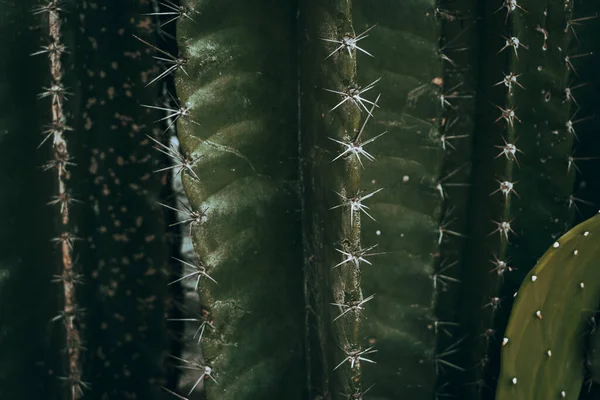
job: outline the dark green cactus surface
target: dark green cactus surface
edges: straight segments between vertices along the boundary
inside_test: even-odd
[[[597,373],[598,356],[591,322],[600,294],[594,281],[596,217],[562,235],[597,211],[600,195],[597,173],[600,146],[594,114],[598,112],[598,3],[568,0],[218,0],[0,0],[0,335],[0,399],[323,399],[436,400],[451,396],[464,400],[577,398],[583,382]]]

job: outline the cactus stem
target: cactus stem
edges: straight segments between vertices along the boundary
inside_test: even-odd
[[[64,297],[63,309],[51,321],[63,320],[66,334],[66,343],[80,344],[80,333],[75,321],[81,311],[77,306],[75,292],[75,285],[78,281],[73,270],[73,242],[80,239],[69,231],[69,205],[76,201],[71,197],[67,188],[68,172],[65,167],[69,164],[70,157],[66,140],[63,134],[68,130],[66,125],[63,104],[68,93],[62,83],[63,71],[61,56],[64,51],[64,46],[60,45],[61,39],[61,18],[59,14],[61,10],[59,1],[52,0],[47,3],[34,8],[33,15],[48,13],[49,36],[51,41],[50,45],[42,47],[42,50],[31,55],[48,54],[50,63],[51,85],[44,88],[42,93],[38,95],[38,99],[51,98],[51,109],[52,121],[49,129],[43,133],[47,134],[38,148],[49,138],[53,137],[53,159],[45,166],[57,169],[57,180],[58,194],[52,198],[48,204],[60,204],[60,217],[63,233],[50,240],[61,246],[62,271],[60,281],[63,287]],[[82,396],[82,389],[85,385],[81,380],[80,356],[81,346],[67,346],[66,350],[68,355],[67,365],[68,375],[66,379],[69,384],[70,398],[75,400]]]

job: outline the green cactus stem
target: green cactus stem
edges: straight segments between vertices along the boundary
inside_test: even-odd
[[[600,270],[596,267],[600,256],[598,244],[600,233],[600,216],[596,216],[578,225],[555,242],[547,251],[527,276],[517,293],[502,347],[502,366],[496,394],[496,400],[521,398],[534,400],[555,398],[578,399],[585,373],[584,343],[583,334],[590,329],[588,320],[594,313],[600,303]]]
[[[188,281],[193,287],[201,277],[197,290],[215,328],[203,336],[204,359],[179,360],[180,365],[191,367],[183,374],[179,392],[186,396],[195,396],[201,380],[205,382],[207,397],[222,399],[281,398],[300,399],[304,397],[303,325],[301,219],[298,182],[295,51],[294,21],[296,12],[292,2],[230,0],[217,2],[184,1],[181,5],[202,14],[202,23],[196,23],[198,16],[178,19],[178,40],[183,63],[175,68],[178,102],[189,112],[178,120],[179,137],[184,155],[193,160],[190,169],[183,174],[183,183],[196,219],[189,224],[198,258],[188,272],[198,272]]]

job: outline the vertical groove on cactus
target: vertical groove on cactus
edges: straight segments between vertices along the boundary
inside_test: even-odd
[[[438,240],[439,250],[435,255],[436,263],[432,278],[435,291],[432,305],[436,314],[431,328],[436,335],[437,346],[435,356],[437,383],[435,394],[437,398],[455,396],[458,389],[457,381],[462,383],[467,366],[460,357],[466,337],[461,335],[458,322],[460,311],[457,307],[458,294],[465,288],[460,279],[465,247],[471,244],[471,238],[465,235],[467,228],[466,220],[469,213],[468,197],[471,190],[472,161],[475,150],[472,146],[475,123],[477,76],[478,71],[477,0],[459,0],[447,5],[439,1],[429,14],[441,21],[440,55],[444,61],[444,73],[439,93],[439,102],[444,110],[440,123],[439,132],[432,144],[442,148],[445,157],[442,171],[436,187],[443,199]]]
[[[50,42],[45,52],[50,59],[50,85],[38,97],[51,99],[51,112],[50,133],[46,139],[51,139],[53,150],[53,157],[50,163],[55,168],[57,176],[57,195],[48,203],[56,206],[60,216],[59,236],[53,239],[61,249],[61,270],[58,281],[62,283],[64,294],[64,304],[58,315],[52,320],[62,320],[65,329],[67,367],[67,374],[66,379],[71,399],[76,400],[82,396],[84,384],[81,379],[81,343],[80,324],[81,310],[77,303],[75,286],[79,281],[78,275],[74,269],[73,245],[76,237],[73,231],[73,224],[70,219],[70,206],[74,201],[68,188],[68,182],[70,175],[68,168],[72,163],[65,134],[69,129],[64,111],[64,102],[66,98],[66,91],[63,77],[65,72],[61,60],[64,50],[61,28],[62,12],[61,5],[58,0],[51,0],[35,9],[33,13],[47,15]]]

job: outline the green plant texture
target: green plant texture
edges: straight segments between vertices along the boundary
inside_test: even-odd
[[[0,218],[0,399],[297,399],[460,400],[594,398],[600,362],[595,310],[600,306],[594,268],[600,194],[597,83],[600,6],[589,0],[320,0],[4,0],[0,17]]]
[[[600,292],[596,286],[599,282],[598,256],[599,248],[595,236],[600,234],[600,216],[596,216],[572,229],[552,245],[529,274],[516,294],[516,299],[506,332],[505,344],[502,351],[502,367],[496,399],[524,398],[531,399],[566,398],[577,398],[585,375],[584,343],[580,338],[589,328],[589,318],[594,316],[600,299]]]

